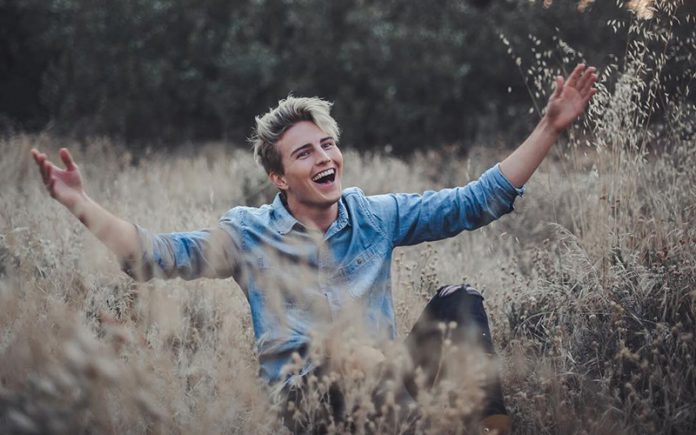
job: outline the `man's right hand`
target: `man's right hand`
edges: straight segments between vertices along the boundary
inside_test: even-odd
[[[87,227],[90,231],[121,259],[130,258],[138,254],[140,248],[138,235],[135,226],[126,221],[115,216],[88,197],[84,190],[81,175],[68,150],[62,147],[58,153],[66,169],[60,168],[48,160],[46,155],[33,148],[32,155],[38,166],[45,185],[51,196],[63,205]]]
[[[47,159],[47,155],[35,149],[31,150],[32,155],[38,166],[43,179],[44,184],[52,197],[69,209],[70,211],[74,212],[80,202],[86,198],[83,186],[81,174],[70,153],[66,148],[61,148],[59,152],[61,159],[65,165],[65,169],[60,168]]]

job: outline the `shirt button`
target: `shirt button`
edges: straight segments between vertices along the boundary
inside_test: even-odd
[[[359,258],[357,261],[357,265],[362,265],[364,261],[363,258]]]

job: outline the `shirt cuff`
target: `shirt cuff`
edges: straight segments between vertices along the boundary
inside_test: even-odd
[[[139,252],[132,256],[120,259],[121,270],[137,281],[149,281],[153,276],[150,258],[151,258],[151,249],[148,249],[147,244],[151,245],[147,232],[143,228],[136,224],[133,224],[136,230],[139,244]]]
[[[497,182],[504,187],[509,191],[519,196],[523,196],[526,190],[524,185],[519,188],[515,187],[503,173],[500,168],[500,163],[497,163],[494,167],[493,173]]]

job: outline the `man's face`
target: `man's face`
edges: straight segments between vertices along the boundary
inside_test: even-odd
[[[296,206],[312,208],[328,208],[334,204],[340,199],[342,187],[341,182],[343,158],[334,138],[323,131],[311,121],[301,121],[286,131],[276,145],[281,155],[284,171],[283,175],[272,173],[270,178],[278,188],[286,192],[288,203],[291,207]]]

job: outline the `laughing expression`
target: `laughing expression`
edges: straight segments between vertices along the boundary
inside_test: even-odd
[[[343,162],[343,158],[335,139],[323,131],[315,124],[309,121],[301,121],[286,131],[276,145],[281,154],[284,174],[272,174],[271,179],[275,185],[286,193],[287,202],[291,210],[298,211],[312,209],[325,209],[334,206],[340,198],[342,188],[341,181]]]

